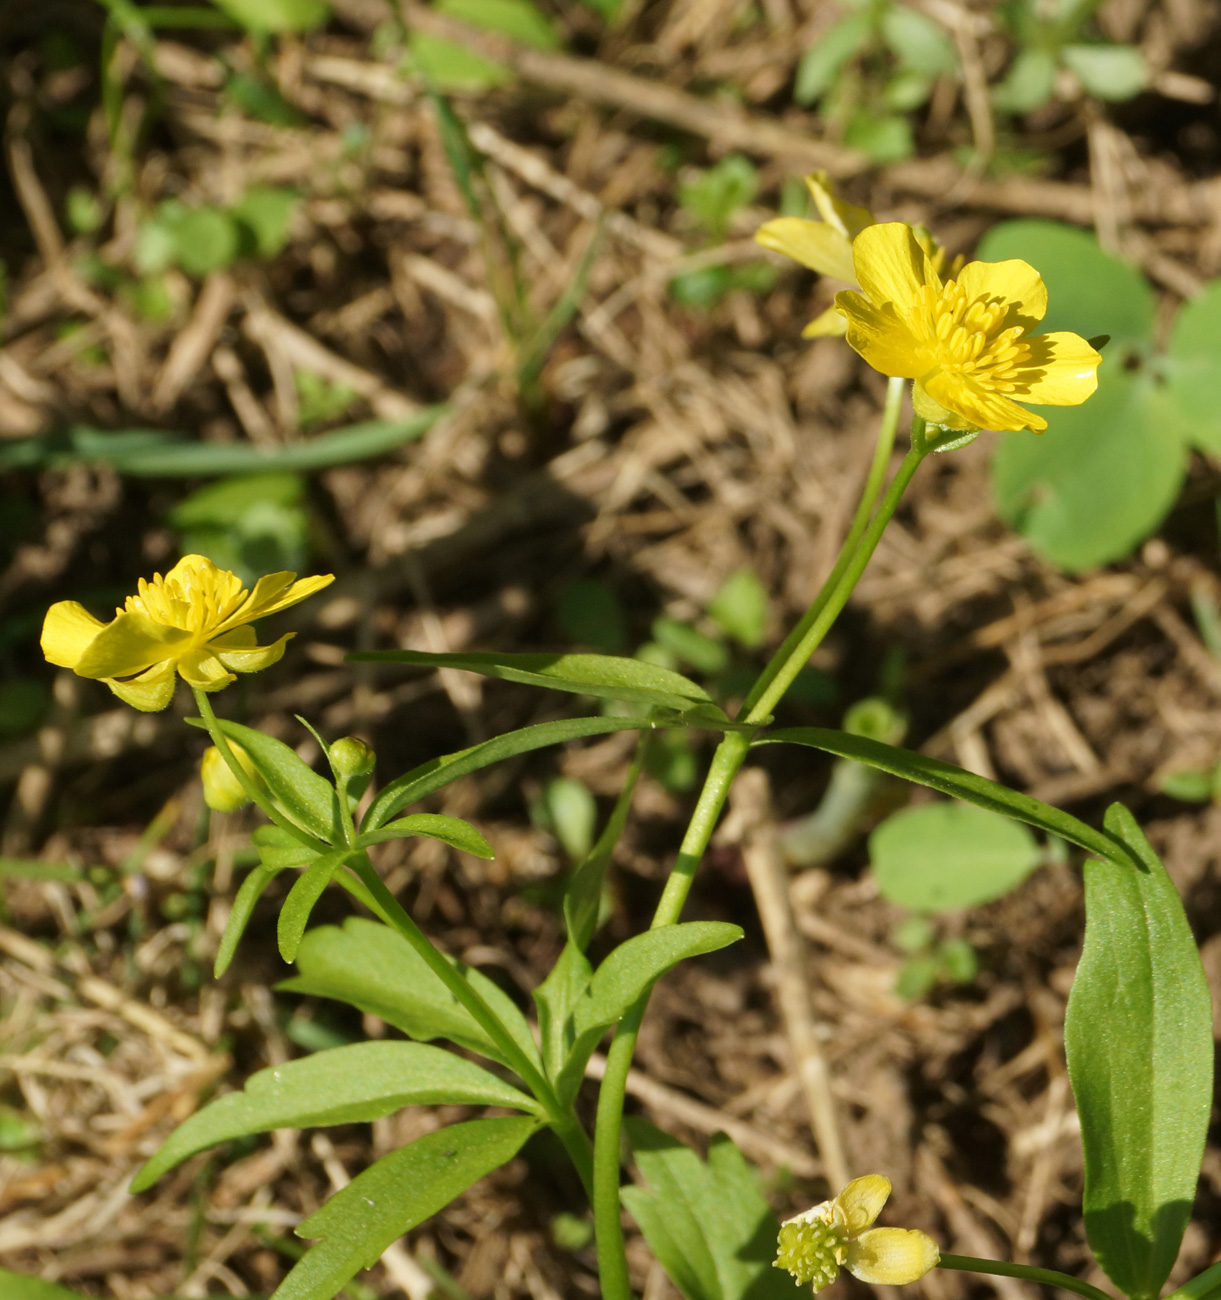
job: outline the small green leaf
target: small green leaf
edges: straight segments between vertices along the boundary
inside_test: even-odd
[[[809,105],[819,98],[837,81],[844,66],[865,49],[873,35],[873,17],[868,11],[858,11],[841,18],[829,27],[806,51],[798,65],[793,93],[794,100],[800,105]]]
[[[351,848],[345,847],[318,857],[297,879],[284,902],[279,915],[277,929],[278,950],[284,961],[290,963],[295,959],[312,910],[325,889],[353,852]]]
[[[408,64],[423,76],[426,82],[442,92],[477,93],[511,82],[514,75],[509,68],[455,42],[426,32],[415,30],[410,33]]]
[[[584,783],[574,778],[558,777],[548,782],[543,789],[537,807],[537,817],[542,825],[553,832],[567,856],[575,862],[580,862],[588,855],[592,847],[597,819],[597,806],[593,795]]]
[[[1108,44],[1071,44],[1063,47],[1060,53],[1064,63],[1078,78],[1087,92],[1105,100],[1123,100],[1131,98],[1146,88],[1149,82],[1149,68],[1140,50],[1132,46]]]
[[[562,44],[549,19],[529,0],[435,0],[434,7],[437,12],[480,28],[497,32],[521,44],[548,51],[558,50]]]
[[[1207,802],[1213,797],[1215,777],[1213,768],[1182,770],[1165,774],[1158,782],[1158,791],[1176,799],[1189,802]]]
[[[1019,50],[1002,81],[993,89],[992,98],[994,105],[1003,112],[1024,113],[1031,111],[1049,102],[1053,96],[1057,66],[1054,57],[1049,51],[1039,48],[1025,48]]]
[[[624,1187],[620,1198],[645,1235],[648,1244],[686,1300],[795,1300],[808,1295],[787,1273],[773,1267],[779,1224],[760,1192],[754,1171],[728,1137],[717,1133],[709,1143],[707,1164],[688,1148],[641,1119],[629,1118],[624,1124],[637,1166],[649,1185]]]
[[[769,615],[769,601],[766,589],[752,569],[744,567],[736,571],[727,578],[707,606],[707,613],[726,633],[748,649],[758,648],[765,640]]]
[[[477,673],[490,677],[599,698],[628,701],[681,710],[696,704],[713,704],[705,689],[679,674],[628,658],[583,654],[505,654],[478,652],[439,654],[403,650],[356,653],[347,657],[352,661],[401,663],[434,668],[449,667]]]
[[[273,33],[308,31],[320,26],[327,21],[330,11],[329,5],[320,0],[211,0],[219,9],[249,31]]]
[[[1218,386],[1221,379],[1221,280],[1213,280],[1198,297],[1185,303],[1177,315],[1172,331],[1165,365],[1166,385],[1185,418],[1186,435],[1190,444],[1208,453],[1221,453],[1221,405],[1218,401]]]
[[[496,856],[493,848],[479,831],[461,819],[437,814],[416,814],[384,824],[380,829],[358,836],[357,847],[364,848],[371,844],[414,836],[422,836],[439,840],[458,850],[489,860]]]
[[[279,253],[287,242],[291,221],[300,204],[301,196],[296,190],[280,187],[255,186],[247,189],[230,211],[243,228],[250,245],[249,252],[261,258],[270,258]]]
[[[219,728],[226,737],[242,747],[279,804],[298,825],[324,841],[335,842],[343,839],[335,791],[332,785],[306,765],[289,746],[261,732],[227,720],[219,720]],[[188,719],[190,724],[204,729],[202,719]]]
[[[1069,1073],[1081,1120],[1085,1165],[1084,1213],[1088,1240],[1101,1266],[1122,1293],[1134,1300],[1154,1300],[1175,1262],[1194,1201],[1212,1101],[1213,1047],[1210,996],[1198,951],[1175,887],[1127,809],[1116,803],[1106,813],[1105,828],[1129,849],[1140,866],[1091,859],[1085,863],[1086,923],[1084,946],[1066,1013],[1065,1044]]]
[[[1123,862],[1128,859],[1112,839],[1066,813],[978,775],[927,756],[840,731],[810,727],[779,729],[758,737],[753,744],[796,743],[856,761],[1043,830],[1101,856]]]
[[[877,163],[896,162],[912,156],[915,150],[912,128],[906,117],[862,110],[853,114],[844,133],[844,141],[850,148],[859,149]]]
[[[651,629],[654,640],[698,671],[709,674],[717,674],[724,671],[729,665],[729,653],[724,645],[687,624],[671,618],[662,616],[655,619]]]
[[[369,807],[361,828],[376,829],[403,807],[425,797],[460,777],[505,759],[554,744],[618,731],[649,729],[650,723],[641,719],[599,717],[568,719],[538,724],[507,733],[461,751],[429,760],[385,786]]]
[[[186,1119],[136,1175],[130,1190],[135,1194],[148,1188],[169,1170],[196,1153],[226,1141],[279,1128],[305,1128],[374,1121],[409,1105],[457,1105],[502,1106],[535,1113],[539,1106],[532,1099],[475,1064],[437,1047],[397,1041],[372,1041],[330,1049],[251,1075],[242,1091],[227,1094]]]
[[[879,825],[870,835],[869,848],[873,872],[880,893],[891,902],[920,912],[938,912],[973,907],[1003,896],[1015,888],[1039,865],[1040,853],[1034,837],[1022,824],[966,803],[951,802],[927,804],[895,813]]]
[[[682,182],[678,188],[679,202],[704,229],[714,242],[723,239],[735,213],[754,198],[758,190],[758,175],[753,165],[743,155],[733,154],[722,159],[713,167],[699,173],[694,179]]]
[[[188,211],[173,229],[176,263],[190,275],[201,278],[229,267],[237,257],[240,243],[240,231],[232,216],[220,208],[200,207]]]
[[[882,34],[891,52],[901,64],[927,77],[937,77],[952,74],[958,69],[958,59],[953,40],[940,24],[914,9],[901,5],[893,5],[884,10],[882,18]]]
[[[593,971],[582,950],[569,939],[549,974],[533,991],[533,999],[537,1008],[542,1054],[548,1077],[554,1081],[559,1080],[575,1039],[571,1016],[587,990]]]
[[[215,957],[214,976],[218,978],[225,973],[231,963],[238,944],[248,924],[259,899],[266,888],[282,868],[264,863],[254,867],[245,878],[237,892]],[[290,852],[293,850],[277,850],[281,852]]]
[[[81,1294],[54,1283],[46,1282],[27,1275],[0,1268],[0,1294],[4,1295],[4,1300],[84,1300]]]
[[[328,1300],[361,1269],[372,1267],[392,1242],[430,1217],[479,1179],[510,1160],[541,1123],[533,1118],[501,1118],[476,1120],[450,1126],[426,1135],[378,1160],[295,1229],[300,1237],[321,1239],[294,1268],[275,1293],[275,1300]]]

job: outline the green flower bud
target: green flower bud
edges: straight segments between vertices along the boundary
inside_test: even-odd
[[[331,764],[337,776],[345,779],[355,776],[365,776],[371,774],[375,766],[376,756],[374,752],[366,743],[355,737],[349,736],[335,741],[330,747],[329,755]]]
[[[201,776],[205,801],[209,808],[222,812],[233,812],[247,805],[251,800],[244,787],[231,770],[217,747],[211,745],[204,753],[201,763]],[[240,764],[249,774],[258,787],[263,785],[247,754],[240,746],[230,742],[230,748]]]

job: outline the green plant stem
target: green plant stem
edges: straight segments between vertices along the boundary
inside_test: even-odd
[[[956,1255],[942,1254],[937,1267],[958,1271],[1019,1278],[1070,1291],[1092,1300],[1114,1300],[1107,1293],[1081,1280],[1057,1271],[1019,1264]]]
[[[497,1047],[508,1064],[516,1071],[548,1113],[549,1121],[568,1150],[587,1189],[592,1192],[592,1153],[589,1140],[570,1107],[561,1105],[549,1081],[507,1030],[500,1020],[454,966],[435,948],[385,885],[366,855],[361,853],[347,864],[374,902],[383,920],[399,933],[470,1014]]]
[[[1221,1291],[1221,1263],[1213,1265],[1172,1292],[1165,1300],[1209,1300]]]
[[[912,447],[876,512],[870,518],[893,443],[902,387],[891,383],[878,446],[862,498],[839,559],[815,601],[763,671],[742,708],[741,719],[749,723],[763,723],[835,621],[864,570],[915,471],[931,448],[925,438],[925,422],[916,416],[912,428]],[[594,1221],[603,1300],[632,1300],[620,1216],[620,1140],[627,1078],[649,995],[647,991],[620,1021],[610,1047],[598,1100],[594,1146]],[[674,924],[680,917],[695,874],[727,798],[731,784],[750,750],[750,733],[729,732],[718,745],[679,852],[656,909],[651,928]]]

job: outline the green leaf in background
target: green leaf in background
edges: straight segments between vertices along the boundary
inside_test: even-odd
[[[566,642],[587,645],[604,654],[620,655],[628,648],[627,616],[622,603],[612,587],[599,579],[581,578],[568,583],[560,592],[556,605],[556,617]]]
[[[499,679],[611,700],[628,701],[684,711],[695,705],[708,705],[713,703],[705,688],[674,672],[628,658],[582,654],[523,654],[472,652],[439,654],[404,650],[355,653],[348,656],[349,661],[401,663],[434,668],[455,668]]]
[[[1218,398],[1221,387],[1221,280],[1215,280],[1206,286],[1200,296],[1183,304],[1174,323],[1164,363],[1165,379],[1170,392],[1184,416],[1187,441],[1206,452],[1221,454],[1221,402]]]
[[[435,0],[433,7],[441,14],[504,35],[521,44],[548,51],[559,50],[561,41],[549,19],[529,0]]]
[[[301,760],[289,746],[263,733],[227,720],[219,720],[219,726],[225,737],[242,747],[280,805],[298,825],[324,841],[336,842],[343,838],[336,795],[332,785]],[[189,719],[189,724],[202,728],[202,719]]]
[[[868,840],[873,874],[883,898],[918,912],[937,912],[972,907],[1005,895],[1020,884],[1040,862],[1039,846],[1023,824],[959,801],[927,804],[894,813],[877,827]]]
[[[230,477],[205,486],[176,504],[168,515],[169,524],[180,534],[183,553],[203,554],[223,569],[238,573],[249,587],[260,574],[288,570],[299,572],[305,567],[309,552],[309,518],[304,506],[306,484],[297,473],[267,473]]]
[[[560,776],[546,783],[536,804],[532,811],[544,828],[552,832],[571,861],[579,862],[586,858],[593,846],[597,815],[596,802],[588,787],[578,779]]]
[[[409,37],[409,52],[404,61],[405,69],[417,71],[430,84],[442,93],[478,93],[512,82],[513,74],[509,68],[455,42],[423,31],[413,30]]]
[[[409,1105],[455,1105],[500,1106],[536,1113],[539,1107],[534,1100],[473,1063],[445,1050],[415,1043],[384,1041],[361,1043],[320,1051],[300,1060],[257,1072],[248,1079],[243,1091],[226,1094],[185,1120],[137,1174],[130,1188],[134,1194],[146,1189],[172,1168],[198,1152],[233,1139],[280,1128],[305,1128],[374,1121]]]
[[[752,569],[744,567],[728,576],[708,604],[707,613],[726,633],[749,650],[763,645],[766,635],[770,609],[767,591],[762,582]]]
[[[551,745],[617,731],[649,729],[648,721],[630,718],[597,717],[568,719],[538,724],[507,733],[461,751],[429,760],[391,782],[381,790],[367,811],[361,827],[374,830],[408,804],[423,798],[460,777],[505,759]]]
[[[671,618],[661,616],[654,620],[651,629],[654,641],[668,649],[678,658],[700,672],[714,675],[723,672],[729,665],[729,653],[724,645],[687,624]]]
[[[329,5],[322,0],[211,0],[219,9],[249,31],[272,33],[308,31],[320,26],[327,21],[330,11]]]
[[[494,858],[494,850],[485,837],[470,824],[458,818],[436,814],[415,814],[384,824],[380,829],[358,836],[357,847],[364,848],[371,844],[415,836],[421,836],[436,839],[458,850],[486,860]]]
[[[313,908],[333,878],[352,854],[352,849],[346,847],[317,857],[295,881],[280,910],[277,927],[277,944],[282,959],[287,963],[293,962],[296,956]]]
[[[243,229],[243,253],[261,258],[271,258],[280,252],[287,243],[291,221],[300,204],[300,194],[295,190],[282,187],[255,186],[247,189],[230,211]]]
[[[1066,1012],[1065,1043],[1069,1073],[1081,1121],[1085,1164],[1084,1214],[1089,1243],[1102,1268],[1123,1294],[1138,1300],[1156,1298],[1174,1263],[1193,1206],[1212,1102],[1214,1049],[1209,989],[1178,893],[1129,811],[1117,803],[1106,812],[1105,828],[1129,849],[1141,867],[1091,859],[1085,863],[1086,921],[1084,947]]]
[[[63,466],[78,461],[108,463],[121,473],[136,477],[172,477],[315,470],[376,457],[423,436],[450,408],[443,404],[429,407],[404,420],[362,422],[329,433],[270,448],[243,442],[228,443],[188,441],[178,435],[155,430],[105,431],[82,426],[51,434],[41,434],[0,443],[0,470]]]
[[[734,153],[722,159],[712,167],[700,173],[693,179],[681,182],[678,188],[679,203],[704,229],[712,241],[718,242],[724,238],[735,213],[755,197],[759,186],[757,170],[746,157]]]
[[[1122,862],[1128,861],[1122,850],[1107,836],[1067,813],[956,766],[910,751],[846,732],[812,727],[777,729],[759,736],[753,744],[788,743],[800,744],[855,761],[1048,832],[1100,856]]]
[[[475,1120],[442,1128],[383,1157],[336,1194],[296,1229],[297,1236],[321,1239],[294,1268],[274,1294],[274,1300],[328,1300],[361,1269],[373,1266],[392,1242],[430,1217],[479,1179],[510,1160],[541,1123],[533,1118],[499,1118]]]
[[[959,65],[954,41],[940,24],[914,9],[901,5],[892,5],[883,11],[881,28],[883,37],[892,54],[903,65],[927,77],[935,77],[953,74]]]
[[[910,122],[904,116],[881,114],[866,110],[860,110],[852,115],[844,132],[844,143],[869,155],[876,163],[887,163],[911,157],[915,150],[914,139]]]
[[[798,1300],[808,1294],[787,1273],[773,1267],[779,1223],[759,1190],[755,1173],[730,1139],[721,1133],[710,1139],[706,1164],[696,1153],[641,1119],[627,1118],[625,1127],[637,1167],[649,1186],[626,1186],[621,1193],[622,1201],[640,1227],[653,1252],[686,1300]]]
[[[794,101],[801,105],[809,105],[821,97],[838,79],[845,65],[865,49],[873,37],[873,16],[867,11],[858,11],[838,19],[808,48],[798,64],[793,93]]]
[[[1149,80],[1149,68],[1140,50],[1132,46],[1108,44],[1071,44],[1063,47],[1060,53],[1064,63],[1078,78],[1088,93],[1107,100],[1124,100],[1135,96],[1147,87]]]
[[[54,1283],[49,1283],[27,1275],[0,1268],[0,1294],[7,1300],[84,1300],[81,1294]]]
[[[1029,112],[1049,102],[1053,96],[1057,66],[1054,56],[1047,50],[1040,48],[1025,48],[1018,51],[1005,76],[992,90],[992,99],[995,107],[1004,112],[1021,113]]]
[[[499,1062],[501,1052],[402,936],[381,923],[362,918],[351,918],[341,927],[319,927],[305,934],[297,954],[298,976],[277,985],[282,990],[340,1000],[387,1021],[409,1037],[426,1042],[441,1036]],[[473,968],[453,963],[533,1060],[539,1055],[528,1025],[518,1008],[498,986]]]

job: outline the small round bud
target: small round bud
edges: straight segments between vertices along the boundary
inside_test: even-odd
[[[338,777],[345,779],[357,776],[365,776],[373,772],[376,760],[376,754],[366,743],[355,737],[349,736],[335,741],[330,747],[329,755],[332,767]]]
[[[233,812],[247,805],[251,800],[244,787],[231,770],[217,747],[211,745],[204,753],[201,763],[201,776],[205,801],[209,808],[221,812]],[[248,756],[241,747],[231,742],[230,747],[238,761],[257,783],[259,779]]]

